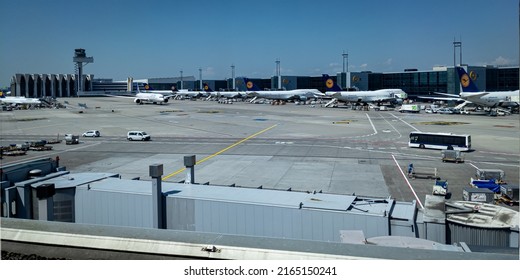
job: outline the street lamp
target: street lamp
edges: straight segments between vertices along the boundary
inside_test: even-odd
[[[180,75],[181,75],[180,79],[181,85],[181,91],[183,88],[183,72],[184,71],[180,70]]]

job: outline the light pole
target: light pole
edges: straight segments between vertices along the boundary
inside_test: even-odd
[[[462,42],[460,41],[455,41],[455,38],[453,43],[454,49],[454,67],[456,67],[456,48],[459,48],[460,53],[459,64],[461,67],[462,65]]]
[[[282,89],[281,88],[281,82],[280,65],[280,60],[278,59],[275,61],[276,65],[276,75],[278,79],[277,84],[278,82],[278,90]]]
[[[235,65],[232,64],[231,66],[232,74],[232,84],[233,90],[234,92],[236,88],[235,79]]]
[[[183,70],[180,70],[180,75],[181,75],[180,79],[181,85],[181,91],[183,88]]]
[[[199,68],[199,89],[202,90],[202,70],[203,69]]]

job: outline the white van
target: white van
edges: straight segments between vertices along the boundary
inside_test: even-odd
[[[137,141],[146,141],[151,140],[151,136],[145,132],[143,131],[129,131],[127,134],[127,139],[130,141],[136,140]]]

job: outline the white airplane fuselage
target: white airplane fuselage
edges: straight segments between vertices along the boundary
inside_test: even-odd
[[[164,96],[163,94],[157,93],[145,93],[139,92],[141,93],[137,93],[135,97],[134,102],[138,104],[148,103],[159,104],[167,103],[169,98]]]
[[[243,98],[247,96],[247,94],[246,92],[228,91],[217,92],[213,91],[214,92],[209,92],[210,96],[212,97],[221,98],[219,97],[226,98]]]
[[[399,89],[379,89],[381,90],[369,91],[337,91],[339,92],[329,91],[324,94],[332,97],[344,102],[366,102],[364,103],[372,102],[395,101],[405,99],[407,98],[407,94],[403,90]]]
[[[293,99],[306,100],[310,98],[319,98],[325,95],[316,89],[295,89],[297,90],[277,91],[247,91],[246,93],[251,96],[255,96],[259,98],[262,98],[278,100],[288,100]]]
[[[511,107],[518,106],[518,102],[519,90],[514,91],[506,91],[484,92],[460,92],[460,98],[462,99],[484,107]],[[516,96],[516,101],[514,100]]]
[[[200,91],[194,91],[182,89],[183,90],[179,90],[176,92],[175,93],[176,96],[190,97],[197,98],[195,97],[207,96],[207,93]]]
[[[40,100],[35,98],[15,97],[2,97],[4,98],[0,98],[0,102],[4,104],[19,105],[25,105],[23,104],[30,105],[36,105],[41,104],[41,101]]]

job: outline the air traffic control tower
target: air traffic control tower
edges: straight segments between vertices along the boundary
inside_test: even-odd
[[[75,49],[74,58],[73,56],[73,61],[75,64],[75,73],[77,76],[77,82],[78,80],[76,91],[76,95],[79,92],[83,91],[84,87],[83,82],[83,65],[85,65],[89,63],[93,63],[94,61],[93,57],[87,57],[86,54],[85,49]]]

